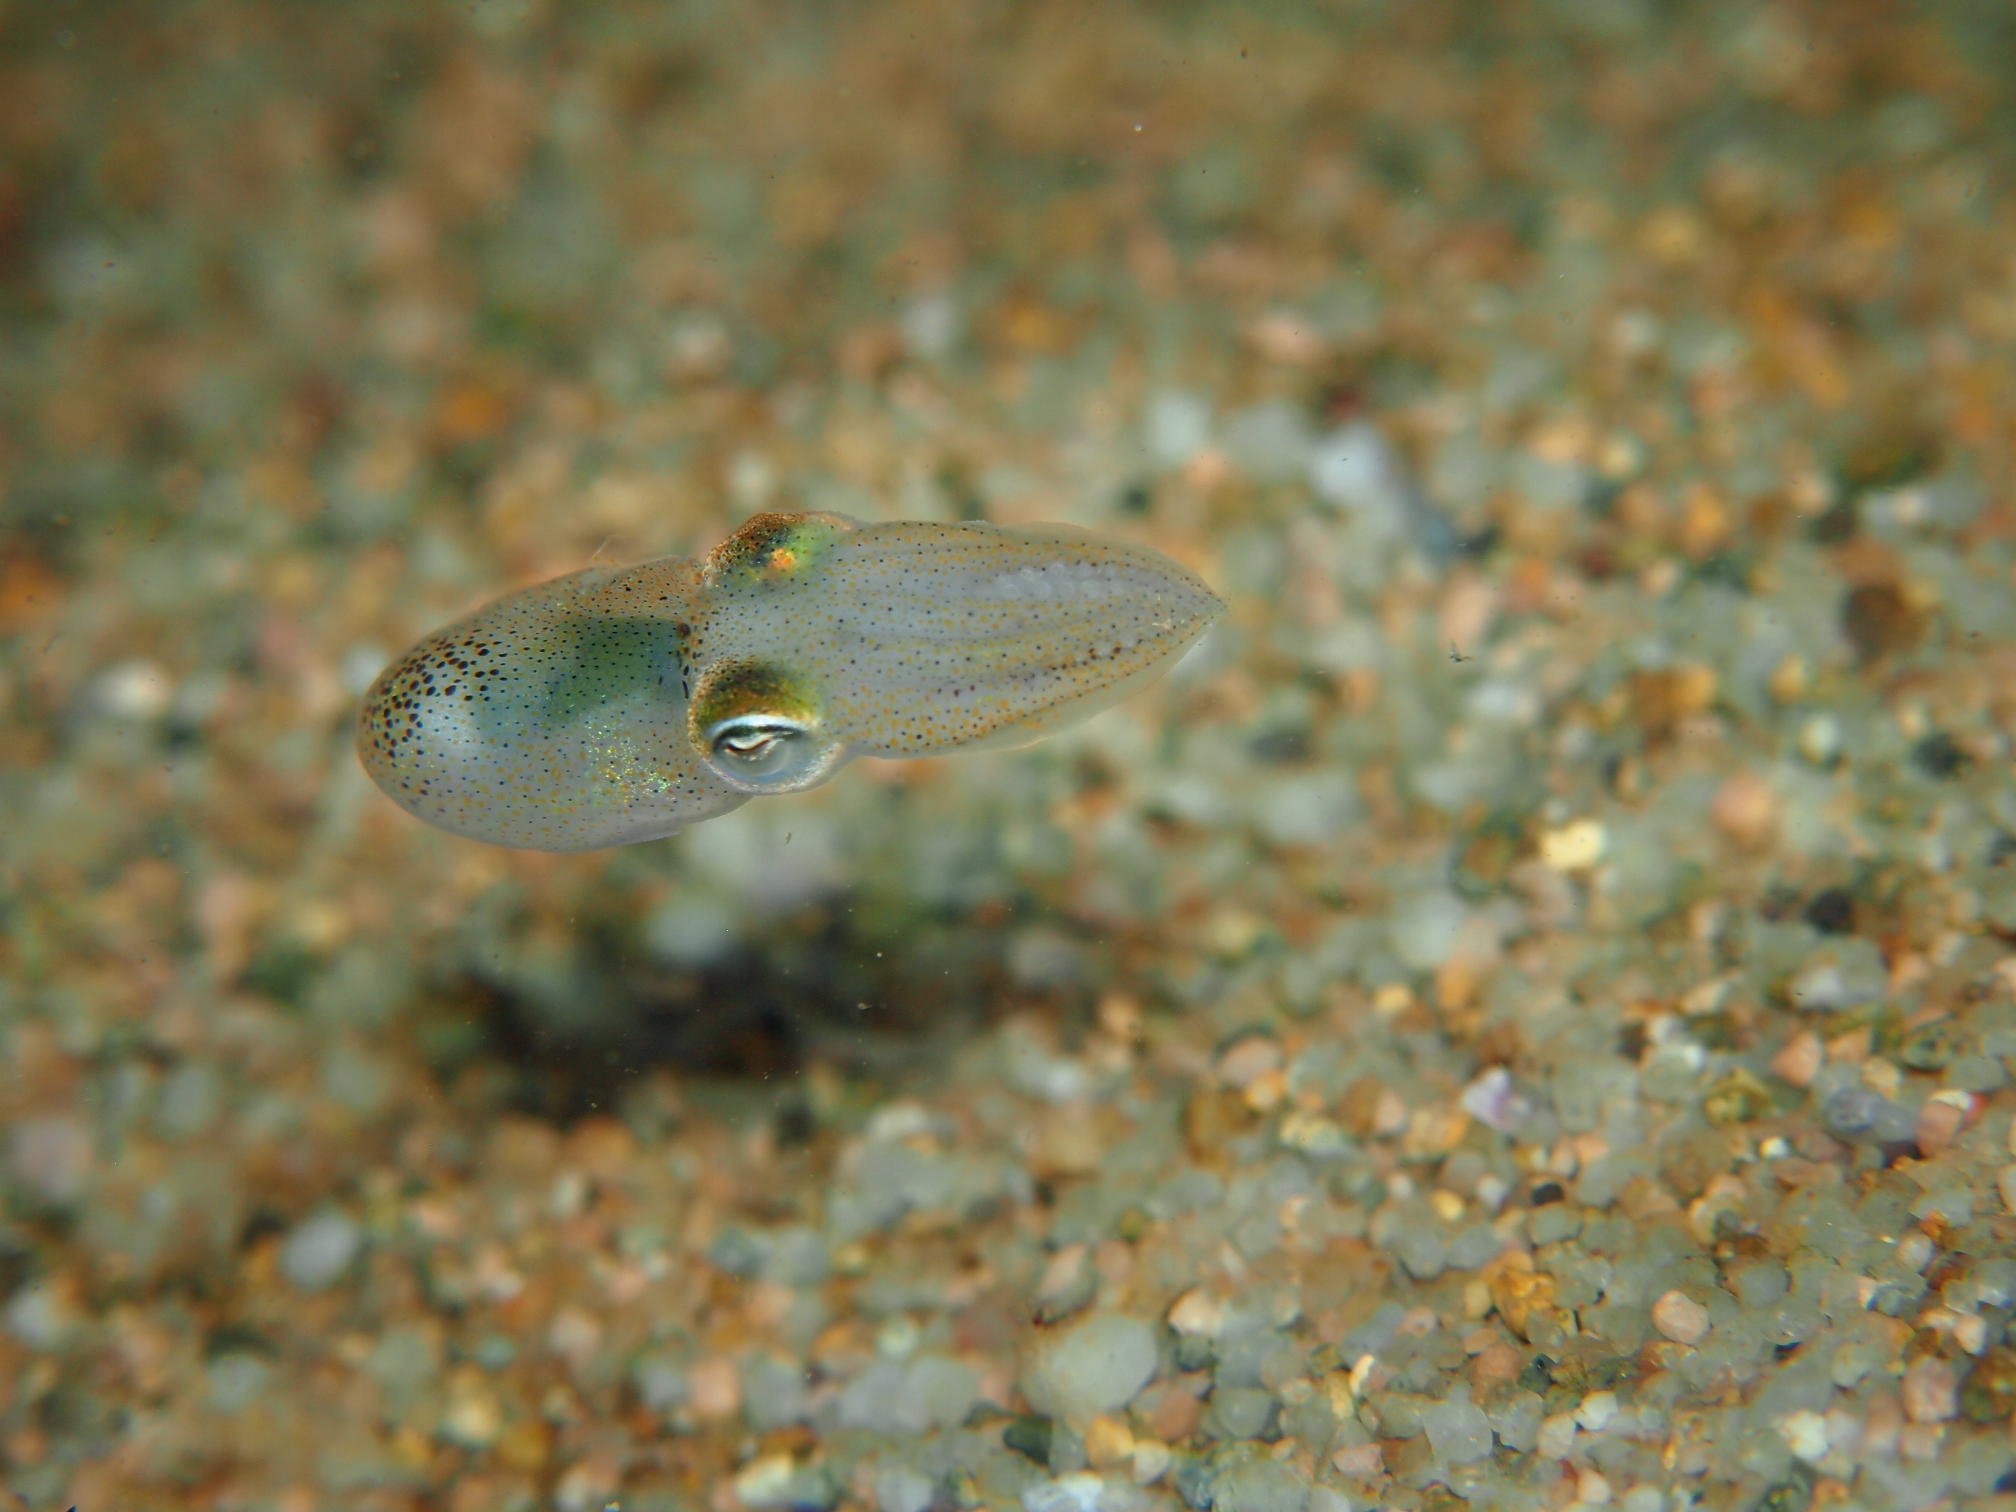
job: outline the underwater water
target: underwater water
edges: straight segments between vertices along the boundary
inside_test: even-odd
[[[74,0],[0,8],[0,1501],[81,1512],[638,1512],[1808,1508],[2016,1505],[2016,419],[2016,11],[1987,1],[1613,0],[787,4]],[[851,580],[826,618],[766,604],[737,623],[728,692],[623,730],[625,762],[695,732],[774,772],[762,741],[839,728],[860,760],[646,843],[572,852],[508,849],[430,827],[374,786],[355,748],[359,705],[406,649],[485,602],[559,575],[710,552],[758,515],[810,510],[999,544],[967,526],[1090,530],[1063,639],[1015,634],[961,665],[1090,694],[1194,627],[1099,595],[1122,569],[1183,590],[1202,639],[1119,704],[1023,749],[976,749],[912,672],[945,646],[929,573]],[[657,624],[590,646],[647,703],[686,643]],[[917,635],[854,706],[833,613]],[[484,828],[542,780],[522,764],[453,817],[506,839],[592,832]],[[959,589],[1052,601],[1051,567],[1002,561]],[[901,731],[950,730],[943,753],[897,760]]]

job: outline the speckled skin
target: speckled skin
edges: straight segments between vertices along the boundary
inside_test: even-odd
[[[423,641],[377,678],[360,711],[357,741],[364,766],[380,787],[414,815],[459,834],[503,845],[568,852],[652,840],[738,806],[751,796],[816,786],[854,755],[918,756],[984,745],[1021,744],[1104,708],[1165,670],[1223,608],[1201,580],[1154,551],[1059,527],[1025,531],[979,524],[860,523],[836,514],[759,514],[704,560],[662,559],[620,569],[594,568],[508,595]],[[754,776],[767,750],[782,774]]]

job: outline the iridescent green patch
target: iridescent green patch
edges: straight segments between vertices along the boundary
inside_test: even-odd
[[[723,663],[710,672],[696,691],[689,719],[695,734],[703,734],[727,720],[743,716],[769,715],[809,724],[817,721],[821,714],[820,702],[807,679],[786,668],[770,663],[744,661]]]
[[[836,539],[853,527],[844,517],[823,513],[789,514],[757,514],[709,556],[706,574],[710,585],[786,581],[819,562]]]

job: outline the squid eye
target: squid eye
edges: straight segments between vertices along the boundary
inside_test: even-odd
[[[699,678],[688,713],[689,741],[716,777],[735,789],[750,794],[788,792],[815,785],[830,775],[843,757],[842,747],[823,726],[821,697],[811,680],[787,667],[759,662],[725,662],[712,667]]]
[[[787,783],[804,776],[821,755],[809,724],[771,714],[751,714],[722,719],[707,733],[712,761],[727,776],[746,782],[769,785]]]

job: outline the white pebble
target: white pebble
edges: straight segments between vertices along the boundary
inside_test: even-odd
[[[1255,481],[1266,483],[1285,483],[1306,473],[1312,441],[1308,423],[1299,408],[1284,400],[1263,400],[1228,416],[1225,432],[1225,447],[1234,465]]]
[[[796,1478],[796,1465],[789,1453],[777,1453],[757,1458],[736,1475],[733,1484],[736,1495],[747,1506],[753,1508],[783,1507],[789,1505],[789,1495]]]
[[[1514,1089],[1509,1072],[1500,1065],[1485,1072],[1466,1087],[1460,1097],[1461,1106],[1480,1122],[1500,1133],[1506,1132],[1524,1120],[1531,1111],[1530,1105]]]
[[[1395,952],[1405,964],[1423,972],[1441,966],[1452,956],[1471,911],[1452,894],[1437,889],[1415,895],[1397,904],[1390,919],[1389,934]]]
[[[1181,1334],[1216,1337],[1224,1322],[1224,1304],[1199,1288],[1192,1288],[1181,1295],[1172,1306],[1168,1316],[1169,1327]]]
[[[1484,1458],[1492,1452],[1493,1433],[1483,1411],[1473,1404],[1465,1402],[1436,1403],[1422,1410],[1422,1419],[1435,1454],[1440,1461],[1451,1464],[1465,1464]]]
[[[338,680],[345,692],[353,698],[360,697],[367,691],[391,658],[391,651],[374,643],[365,642],[351,647],[343,653],[338,665]]]
[[[362,1232],[354,1221],[341,1213],[326,1213],[311,1218],[296,1227],[283,1243],[279,1257],[279,1269],[288,1281],[302,1290],[321,1290],[335,1282],[356,1256],[362,1245]]]
[[[1583,1429],[1592,1432],[1601,1432],[1616,1417],[1618,1410],[1618,1400],[1614,1392],[1598,1391],[1586,1395],[1575,1414],[1576,1420]]]
[[[94,686],[95,701],[104,712],[118,718],[142,721],[157,719],[166,713],[172,702],[173,692],[165,673],[152,662],[136,659],[115,665],[99,675]]]
[[[1315,846],[1335,841],[1358,822],[1363,808],[1354,781],[1348,773],[1336,769],[1274,778],[1252,795],[1255,826],[1269,843],[1284,846]]]
[[[1153,1484],[1165,1475],[1173,1462],[1173,1453],[1168,1445],[1152,1438],[1135,1441],[1131,1456],[1133,1478],[1138,1486]],[[1348,1501],[1338,1512],[1350,1512]]]
[[[1326,504],[1355,514],[1383,534],[1395,533],[1404,521],[1407,505],[1402,474],[1390,445],[1372,422],[1358,418],[1324,435],[1312,447],[1309,460],[1309,483],[1315,495]]]
[[[0,1317],[0,1323],[7,1333],[32,1349],[48,1351],[59,1347],[75,1322],[72,1311],[54,1289],[45,1285],[30,1283],[9,1299]]]
[[[935,290],[912,298],[905,307],[900,318],[900,327],[906,347],[915,354],[930,359],[941,359],[953,350],[962,335],[963,323],[958,305],[948,291]]]
[[[741,943],[742,913],[721,899],[691,894],[668,898],[647,916],[642,930],[644,946],[654,957],[671,965],[690,968],[705,967],[726,959]]]
[[[1093,1473],[1079,1473],[1052,1480],[1037,1480],[1023,1489],[1021,1497],[1026,1512],[1114,1512],[1141,1504],[1141,1494],[1131,1487],[1112,1485]]]
[[[1797,745],[1801,755],[1812,765],[1824,767],[1831,765],[1840,752],[1842,741],[1840,721],[1830,714],[1814,714],[1804,721],[1797,735]]]
[[[1577,1480],[1577,1499],[1579,1505],[1593,1507],[1608,1505],[1613,1491],[1607,1478],[1594,1469],[1584,1469]]]
[[[1097,1313],[1039,1340],[1023,1370],[1023,1390],[1035,1410],[1053,1416],[1080,1418],[1123,1409],[1154,1376],[1158,1362],[1155,1330],[1142,1319],[1115,1313]]]
[[[899,1465],[885,1465],[876,1470],[873,1481],[874,1494],[879,1512],[924,1512],[932,1501],[933,1485],[930,1479],[915,1470]]]
[[[1146,447],[1152,463],[1160,468],[1179,468],[1210,443],[1212,419],[1210,403],[1200,396],[1185,391],[1167,390],[1154,395],[1149,404],[1144,425]]]
[[[1826,1455],[1829,1447],[1828,1435],[1825,1419],[1819,1413],[1809,1409],[1792,1412],[1778,1419],[1775,1426],[1779,1434],[1796,1458],[1815,1464]]]
[[[1548,1416],[1542,1421],[1537,1438],[1535,1451],[1542,1460],[1557,1460],[1567,1457],[1571,1450],[1577,1433],[1575,1418],[1572,1414],[1560,1413]]]

